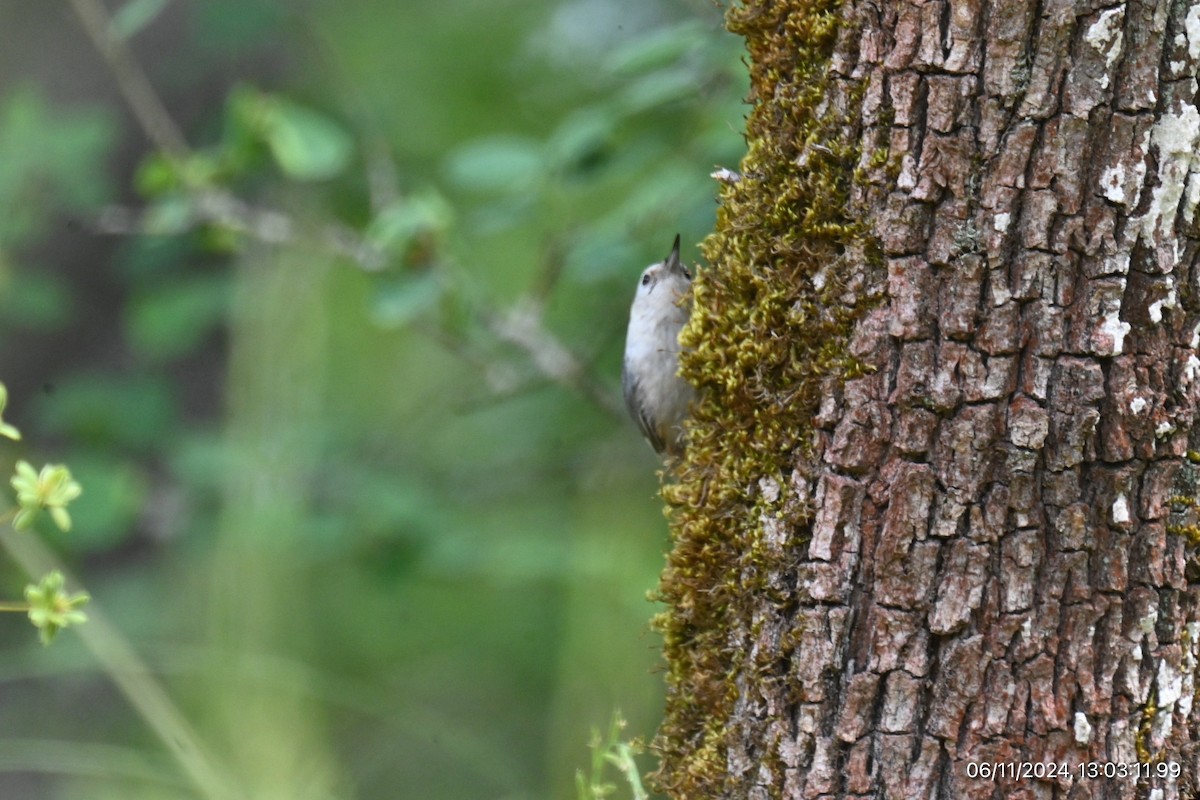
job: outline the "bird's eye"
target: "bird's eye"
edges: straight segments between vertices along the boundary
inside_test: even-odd
[[[651,276],[648,272],[642,276],[641,285],[646,286],[651,283]]]

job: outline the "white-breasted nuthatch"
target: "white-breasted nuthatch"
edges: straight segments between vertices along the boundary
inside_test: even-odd
[[[679,256],[680,239],[677,235],[671,252],[665,261],[651,265],[642,272],[631,308],[623,363],[622,382],[625,402],[633,419],[656,452],[677,455],[682,452],[684,441],[683,422],[696,395],[695,389],[679,375],[679,334],[690,315],[690,298],[685,300],[692,278]]]

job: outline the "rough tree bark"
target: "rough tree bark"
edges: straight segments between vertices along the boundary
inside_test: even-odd
[[[1193,707],[1200,620],[1196,571],[1200,377],[1200,227],[1199,5],[1193,0],[1114,2],[943,0],[746,0],[729,9],[729,27],[748,41],[752,105],[741,179],[724,188],[717,231],[704,246],[710,266],[698,279],[683,371],[706,391],[677,480],[665,487],[676,542],[662,581],[668,685],[667,716],[659,735],[659,784],[672,798],[1194,797],[1200,733]]]

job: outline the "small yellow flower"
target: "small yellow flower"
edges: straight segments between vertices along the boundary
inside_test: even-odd
[[[71,595],[63,591],[64,577],[59,571],[52,571],[44,577],[38,585],[28,585],[25,590],[25,597],[30,607],[28,613],[29,619],[39,630],[39,635],[43,644],[48,644],[61,629],[87,621],[86,614],[79,609],[89,601],[90,597],[82,592]]]
[[[17,494],[17,500],[20,508],[14,519],[13,526],[18,530],[29,528],[40,509],[48,509],[57,526],[64,532],[70,529],[72,522],[65,506],[82,494],[82,488],[71,476],[68,468],[64,465],[46,464],[38,474],[28,462],[21,460],[16,465],[16,473],[11,482]]]

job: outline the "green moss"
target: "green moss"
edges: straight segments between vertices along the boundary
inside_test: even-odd
[[[676,468],[678,481],[663,487],[675,545],[662,578],[659,597],[668,607],[655,621],[664,637],[668,676],[667,714],[656,744],[663,761],[656,777],[662,790],[674,797],[698,798],[722,795],[727,789],[728,722],[738,695],[735,679],[748,686],[786,676],[791,652],[766,652],[749,664],[747,636],[756,631],[752,611],[770,601],[784,613],[795,600],[795,590],[769,596],[768,575],[789,575],[807,536],[809,509],[785,491],[761,491],[760,480],[785,488],[792,469],[810,472],[812,421],[826,378],[860,375],[864,368],[847,353],[848,334],[867,309],[867,300],[846,303],[852,258],[859,276],[865,265],[878,279],[882,258],[852,200],[860,156],[859,108],[863,85],[829,75],[828,66],[840,23],[839,3],[826,0],[750,0],[727,11],[728,29],[745,37],[750,57],[752,110],[747,127],[748,152],[741,165],[742,180],[723,188],[716,232],[703,243],[709,267],[696,277],[692,318],[682,335],[681,373],[705,392],[690,424],[689,452]],[[765,546],[763,519],[782,519],[794,533],[789,554]],[[871,153],[870,165],[878,169],[889,161],[886,150]],[[867,287],[857,286],[854,297],[868,297]]]
[[[1182,495],[1175,495],[1170,498],[1169,503],[1171,508],[1172,516],[1166,527],[1168,533],[1185,538],[1192,547],[1200,546],[1200,524],[1196,521],[1200,511],[1200,498]],[[1186,517],[1187,522],[1175,520]]]

